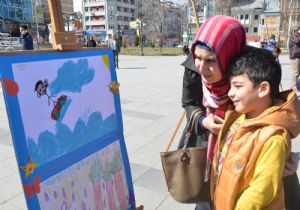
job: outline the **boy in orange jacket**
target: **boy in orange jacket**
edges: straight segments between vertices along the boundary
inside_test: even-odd
[[[237,58],[232,63],[229,69],[231,89],[228,94],[233,103],[234,107],[226,112],[226,114],[223,127],[219,135],[214,157],[211,175],[211,194],[213,201],[214,208],[217,210],[255,210],[261,209],[280,210],[284,209],[284,198],[282,180],[285,161],[290,155],[291,147],[290,139],[296,137],[300,131],[300,103],[294,91],[279,92],[279,86],[281,79],[281,68],[278,62],[276,62],[272,53],[266,50],[252,47],[247,47],[247,49]]]

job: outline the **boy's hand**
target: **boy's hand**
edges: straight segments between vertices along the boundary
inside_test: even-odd
[[[216,135],[218,135],[223,123],[223,119],[222,119],[219,117],[210,113],[210,114],[207,115],[205,119],[204,117],[203,123],[202,123],[204,127],[210,131],[212,133]]]
[[[217,115],[214,115],[214,121],[216,124],[220,124],[223,125],[224,121],[224,119],[223,119]]]
[[[299,159],[300,157],[299,158],[299,153],[296,153],[292,152],[291,155],[290,161],[286,161],[285,163],[285,167],[283,176],[285,177],[293,174],[297,171]]]

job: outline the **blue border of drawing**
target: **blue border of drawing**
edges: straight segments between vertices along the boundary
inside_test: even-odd
[[[129,195],[130,209],[134,209],[135,205],[134,193],[129,161],[124,138],[123,131],[121,108],[119,95],[114,94],[114,100],[118,126],[116,130],[106,134],[98,139],[96,139],[87,144],[56,159],[37,167],[29,177],[25,178],[25,173],[19,167],[28,164],[28,159],[29,155],[27,149],[26,139],[17,96],[9,96],[6,92],[3,83],[1,79],[3,90],[13,142],[22,184],[31,184],[37,176],[41,176],[41,182],[49,178],[72,165],[79,161],[104,148],[108,145],[116,141],[119,141],[122,155],[128,189]],[[114,65],[114,59],[112,50],[108,49],[94,49],[90,50],[83,50],[59,52],[55,51],[51,52],[40,52],[28,54],[0,55],[0,78],[4,78],[13,79],[12,64],[22,63],[27,62],[42,61],[73,58],[108,55],[109,59],[111,76],[112,81],[117,79],[116,71]],[[27,199],[26,193],[24,192],[28,208],[32,210],[39,210],[40,208],[37,196],[35,194],[31,199]]]

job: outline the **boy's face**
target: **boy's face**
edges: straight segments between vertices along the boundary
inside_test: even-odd
[[[194,54],[195,56],[195,65],[197,70],[201,75],[204,82],[209,83],[215,83],[221,80],[222,78],[222,74],[221,69],[217,61],[217,59],[214,53],[211,51],[196,47],[195,50]]]
[[[260,114],[259,106],[260,96],[260,85],[259,85],[255,88],[253,84],[246,73],[244,73],[244,74],[236,76],[231,77],[231,87],[228,94],[234,105],[237,112],[247,114],[247,117],[251,118],[256,116]]]

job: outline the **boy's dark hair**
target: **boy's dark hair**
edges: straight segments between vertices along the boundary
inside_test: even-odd
[[[228,74],[229,72],[229,77],[241,75],[245,73],[247,74],[249,78],[252,82],[255,87],[264,81],[267,81],[270,85],[271,90],[270,91],[270,95],[271,99],[279,98],[279,87],[280,85],[282,72],[280,64],[276,61],[274,55],[269,50],[247,46],[244,52],[234,59],[230,64]]]
[[[26,25],[21,25],[21,28],[25,30],[28,30],[28,26]]]

